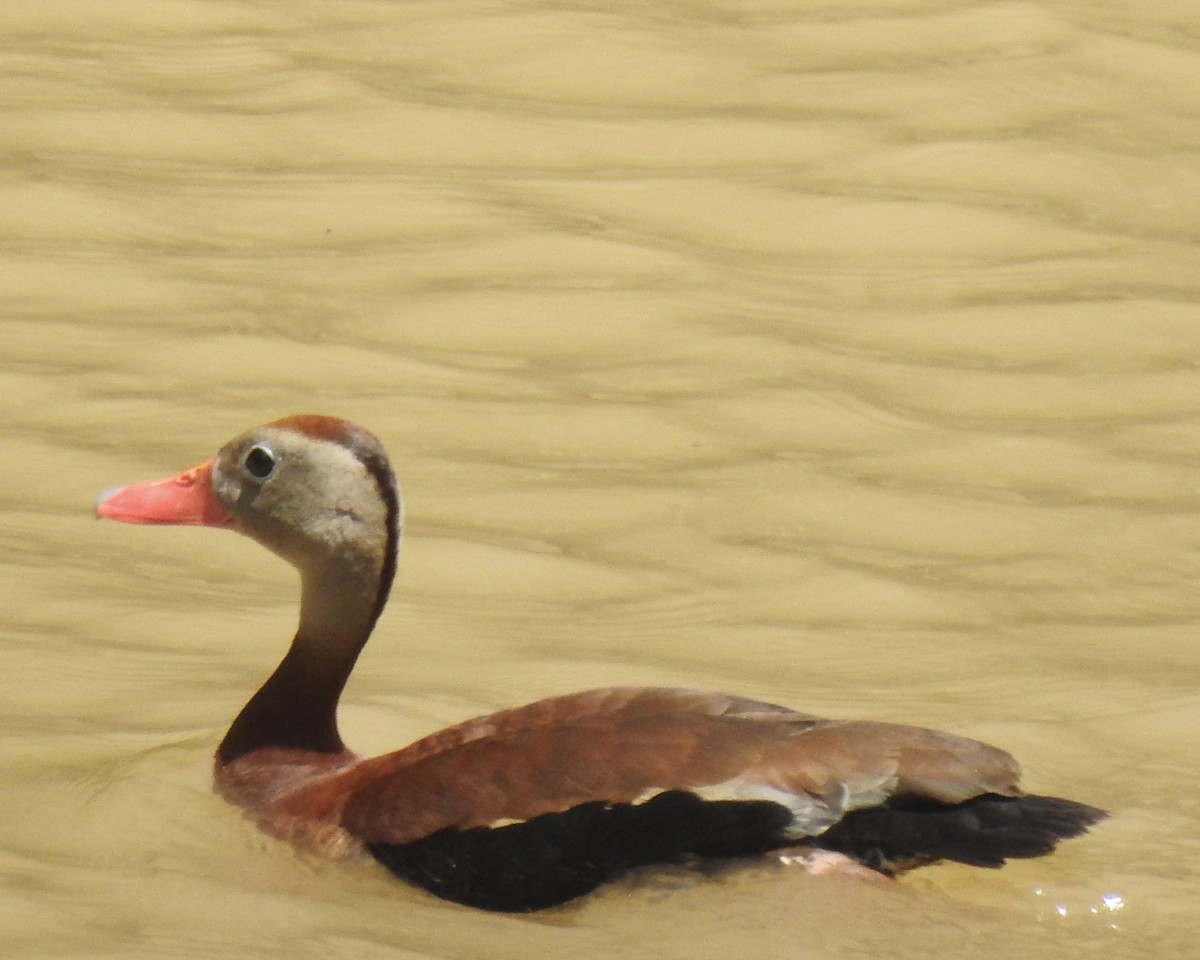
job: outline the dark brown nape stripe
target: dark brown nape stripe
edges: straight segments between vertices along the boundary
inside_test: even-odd
[[[376,440],[376,450],[354,450],[375,481],[386,507],[387,543],[371,618],[372,625],[376,622],[387,602],[395,575],[398,556],[401,516],[400,499],[394,475],[385,453]]]
[[[382,443],[370,432],[349,421],[337,417],[315,414],[298,414],[275,421],[272,426],[297,431],[313,438],[336,443],[351,451],[372,476],[386,508],[387,544],[371,618],[372,625],[378,619],[388,599],[396,571],[400,535],[401,505],[395,477]]]
[[[768,801],[705,801],[687,791],[669,791],[640,804],[589,802],[559,813],[545,814],[520,823],[494,828],[444,829],[418,841],[402,844],[368,843],[370,853],[394,874],[446,900],[493,911],[526,912],[560,905],[587,893],[637,867],[684,862],[693,857],[727,857],[759,853],[781,844],[781,833],[792,819],[787,807]]]

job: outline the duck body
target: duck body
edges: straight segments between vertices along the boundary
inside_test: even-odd
[[[97,515],[126,522],[227,527],[249,535],[298,567],[302,581],[300,623],[288,654],[235,720],[216,753],[217,790],[256,819],[266,831],[297,846],[332,856],[371,856],[396,875],[446,899],[490,910],[533,910],[564,903],[638,867],[702,858],[749,856],[796,846],[824,851],[886,876],[943,859],[996,868],[1008,858],[1039,856],[1105,817],[1104,811],[1072,801],[1024,794],[1018,786],[1019,766],[1006,752],[980,742],[918,727],[867,721],[835,721],[724,694],[661,688],[611,688],[552,698],[451,726],[393,753],[364,760],[346,748],[337,729],[336,705],[355,661],[386,602],[395,568],[401,525],[401,501],[383,448],[371,434],[341,419],[304,415],[271,423],[232,440],[211,460],[173,479],[108,491],[97,504]]]

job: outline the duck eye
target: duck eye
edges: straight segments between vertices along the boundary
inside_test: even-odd
[[[276,466],[276,460],[270,449],[262,445],[255,445],[249,449],[244,458],[244,465],[248,473],[253,477],[260,480],[266,480],[272,475]]]

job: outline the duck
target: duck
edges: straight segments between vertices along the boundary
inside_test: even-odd
[[[249,537],[297,568],[300,577],[299,626],[283,659],[236,717],[215,752],[215,790],[276,838],[322,856],[375,861],[394,875],[444,900],[488,911],[525,912],[562,906],[632,872],[661,866],[775,857],[817,873],[847,871],[886,880],[940,860],[996,869],[1009,859],[1040,857],[1104,819],[1107,811],[1065,798],[1025,793],[1018,785],[1019,765],[1006,751],[973,739],[915,726],[872,720],[831,720],[737,695],[659,687],[616,687],[558,696],[458,723],[385,755],[361,758],[344,744],[336,715],[345,684],[390,595],[401,537],[403,502],[381,441],[363,427],[336,417],[302,413],[236,436],[209,460],[170,479],[108,489],[96,500],[96,516],[126,523],[229,528]]]

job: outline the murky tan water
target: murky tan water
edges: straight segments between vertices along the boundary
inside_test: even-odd
[[[1192,3],[755,2],[121,2],[6,5],[0,12],[0,376],[0,644],[4,665],[0,766],[0,952],[6,957],[979,957],[1187,957],[1195,948],[1200,826],[1195,779],[1200,746],[1200,372],[1200,14]],[[821,712],[928,724],[994,740],[1023,758],[1029,787],[1111,807],[1115,819],[1052,858],[992,872],[936,867],[885,890],[760,871],[626,884],[568,910],[533,918],[486,916],[435,902],[362,865],[304,861],[247,825],[209,791],[209,757],[226,724],[283,650],[295,615],[291,571],[228,533],[95,525],[89,507],[98,489],[189,467],[248,425],[309,409],[353,417],[386,440],[405,486],[410,520],[396,599],[348,691],[344,732],[363,751],[392,748],[443,723],[555,692],[619,682],[712,686]]]

